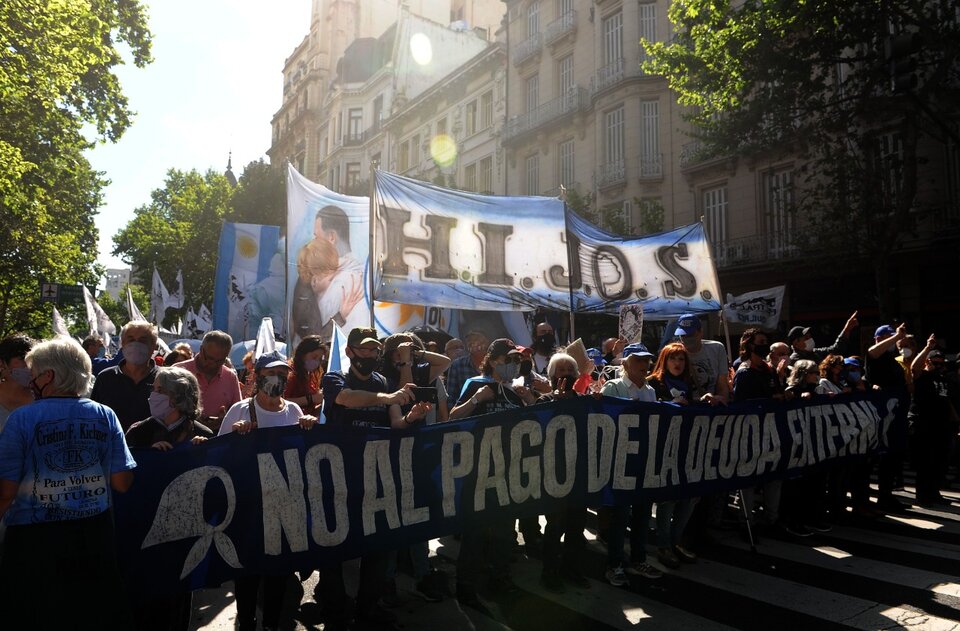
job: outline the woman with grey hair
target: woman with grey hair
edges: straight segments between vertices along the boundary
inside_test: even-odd
[[[0,567],[0,608],[5,618],[18,621],[17,628],[58,629],[77,628],[79,615],[85,628],[105,629],[132,628],[128,613],[115,602],[101,608],[90,605],[102,601],[104,594],[122,594],[123,587],[117,566],[112,513],[111,490],[124,493],[131,485],[136,464],[127,447],[119,421],[112,409],[85,398],[92,384],[91,358],[74,339],[55,339],[35,345],[25,357],[36,401],[13,411],[0,438],[0,518],[6,518],[7,528],[5,551]],[[57,593],[56,606],[51,606],[49,593]]]
[[[131,425],[126,434],[128,445],[132,448],[152,448],[164,451],[172,449],[176,444],[190,440],[195,444],[214,436],[212,430],[198,421],[200,414],[200,390],[197,378],[190,371],[177,367],[158,368],[151,394],[148,400],[151,417]]]
[[[190,371],[177,367],[158,368],[149,401],[151,417],[133,424],[126,433],[127,444],[133,449],[148,448],[168,452],[177,444],[189,441],[196,444],[214,436],[211,429],[197,421],[200,415],[200,392],[198,380]],[[145,630],[154,629],[186,631],[189,627],[192,605],[192,592],[159,597],[134,591],[133,610],[137,629]]]

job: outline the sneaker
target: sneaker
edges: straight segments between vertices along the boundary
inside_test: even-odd
[[[801,524],[784,524],[784,530],[788,533],[794,536],[799,537],[807,537],[812,536],[813,532]]]
[[[590,581],[578,569],[570,567],[565,567],[560,570],[560,577],[566,582],[578,588],[585,589],[589,589],[591,586]]]
[[[827,533],[832,531],[832,525],[825,521],[821,520],[815,520],[817,521],[808,522],[803,525],[810,530],[817,533]]]
[[[613,586],[618,587],[622,587],[629,584],[629,580],[626,575],[622,566],[618,566],[616,567],[607,569],[605,576],[606,580]]]
[[[544,569],[541,575],[540,582],[543,587],[548,591],[558,594],[561,594],[565,592],[565,585],[558,572]]]
[[[645,562],[633,561],[626,569],[627,573],[649,579],[658,579],[663,577],[663,572]]]
[[[657,553],[657,557],[661,564],[670,569],[676,569],[680,567],[680,561],[672,550],[668,548],[658,548]]]
[[[445,595],[441,590],[436,580],[430,573],[426,575],[419,581],[415,585],[414,593],[428,602],[439,602],[443,600]]]
[[[697,560],[697,555],[693,552],[679,545],[674,545],[673,550],[676,556],[681,562],[688,563],[695,563]]]

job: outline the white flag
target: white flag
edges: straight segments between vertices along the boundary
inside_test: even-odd
[[[262,354],[270,353],[276,350],[276,343],[272,318],[268,317],[263,317],[257,334],[255,352],[255,358],[259,358]]]
[[[746,293],[737,296],[727,294],[723,312],[726,319],[731,323],[760,327],[770,330],[776,329],[779,323],[785,286],[778,286]]]
[[[203,304],[201,304],[200,308],[196,315],[197,327],[199,332],[205,332],[212,329],[212,315],[209,309]]]
[[[135,303],[132,297],[132,293],[128,284],[127,289],[127,302],[129,317],[129,321],[143,321],[147,320]]]
[[[176,292],[169,294],[167,302],[165,303],[164,310],[167,308],[181,309],[183,307],[184,299],[184,288],[182,270],[178,270],[176,280],[177,284],[177,288]]]
[[[93,306],[93,298],[88,288],[83,284],[82,290],[88,327],[88,335],[94,335],[98,333],[97,316]]]
[[[55,305],[52,311],[52,328],[55,337],[65,337],[69,338],[70,336],[66,323],[56,307]]]
[[[86,287],[84,287],[84,298],[88,313],[88,321],[91,321],[90,312],[92,309],[93,315],[91,333],[95,333],[103,339],[106,340],[117,332],[116,327],[109,317]]]
[[[164,285],[156,267],[154,266],[152,281],[150,320],[157,324],[161,323],[165,314],[165,311],[170,299],[169,293]]]
[[[333,328],[330,345],[330,351],[327,370],[330,372],[349,370],[349,359],[346,354],[347,338],[342,329],[333,321]],[[323,424],[326,422],[324,411],[322,409],[318,418],[318,423]]]

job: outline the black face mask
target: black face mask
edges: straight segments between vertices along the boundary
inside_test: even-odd
[[[753,352],[759,356],[764,358],[768,356],[770,352],[770,344],[764,344],[760,345],[756,343],[753,348]]]
[[[534,345],[537,351],[544,355],[551,353],[555,347],[556,341],[555,335],[552,333],[548,333],[538,337]]]
[[[366,376],[372,373],[377,367],[379,363],[379,357],[362,357],[354,356],[351,360],[351,365],[361,376]]]
[[[519,370],[518,374],[523,377],[529,376],[532,371],[533,364],[532,360],[526,359],[520,362],[519,366]]]

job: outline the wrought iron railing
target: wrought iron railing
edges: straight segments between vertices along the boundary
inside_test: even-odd
[[[570,114],[586,109],[589,104],[589,93],[583,88],[575,86],[561,96],[551,100],[526,113],[513,117],[508,121],[504,135],[504,140],[508,141],[534,130]]]

